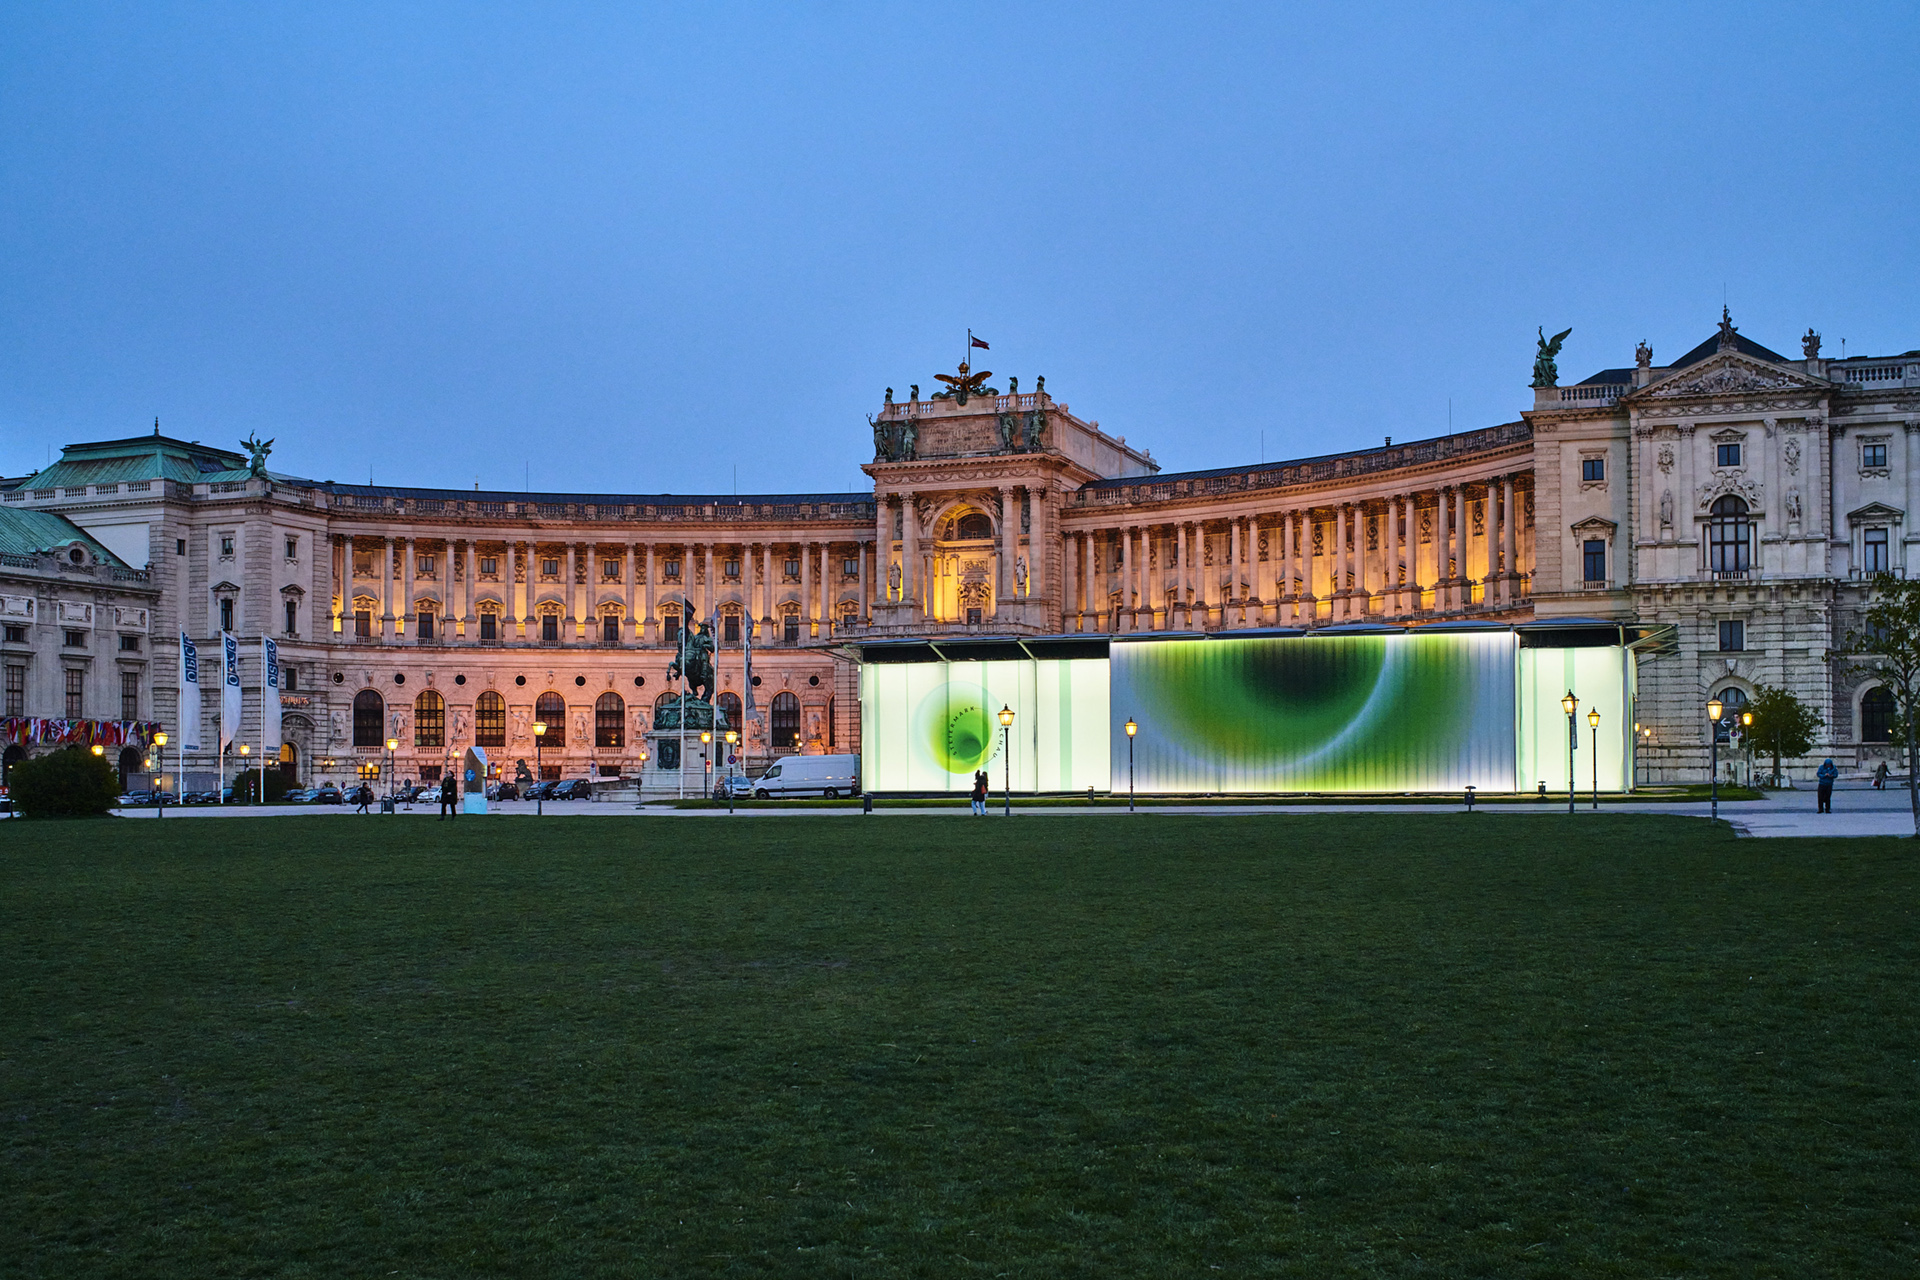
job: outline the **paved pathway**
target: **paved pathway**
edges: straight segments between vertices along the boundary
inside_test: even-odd
[[[1906,791],[1845,788],[1835,793],[1834,814],[1817,814],[1813,790],[1770,793],[1764,800],[1724,803],[1719,812],[1740,834],[1758,837],[1836,836],[1912,836],[1914,825]],[[1133,817],[1359,813],[1390,814],[1461,813],[1459,803],[1380,805],[1197,804],[1144,806]],[[245,806],[196,806],[167,809],[166,820],[305,816],[437,818],[437,804],[419,804],[390,815],[358,815],[352,805],[274,806],[263,810]],[[544,805],[545,817],[610,816],[698,819],[728,818],[724,809],[633,808],[623,804],[562,801]],[[865,816],[858,807],[799,807],[791,809],[739,810],[740,815],[751,813],[814,818],[960,816],[967,811],[955,808],[882,807]],[[1710,805],[1705,802],[1607,803],[1603,800],[1603,812],[1667,814],[1707,818]],[[1127,818],[1126,809],[1112,806],[1052,806],[1022,810],[1016,802],[1016,817],[1089,816]],[[1534,816],[1565,813],[1564,800],[1556,804],[1514,803],[1480,805],[1475,812],[1499,816]],[[494,803],[494,813],[532,816],[536,809],[531,802]],[[119,813],[125,818],[153,819],[157,809],[131,809]],[[1583,800],[1577,813],[1593,812]]]

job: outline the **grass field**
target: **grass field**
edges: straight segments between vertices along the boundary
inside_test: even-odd
[[[1851,1276],[1920,1274],[1920,946],[1914,842],[1738,841],[1695,820],[1624,816],[1383,816],[637,820],[302,819],[0,824],[0,1274],[11,1276],[1373,1276]]]

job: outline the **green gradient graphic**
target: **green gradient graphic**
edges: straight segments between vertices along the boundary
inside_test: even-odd
[[[1510,633],[1226,639],[1115,644],[1113,648],[1112,703],[1115,717],[1134,714],[1142,729],[1136,742],[1136,780],[1141,789],[1168,791],[1337,791],[1450,790],[1468,785],[1504,789],[1513,786],[1515,756],[1513,679],[1514,641]]]
[[[955,681],[937,687],[922,697],[914,713],[915,737],[935,766],[949,773],[972,773],[995,756],[996,730],[987,691],[977,684]]]

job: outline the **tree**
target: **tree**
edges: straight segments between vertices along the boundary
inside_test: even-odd
[[[104,816],[116,805],[119,789],[119,776],[112,762],[76,746],[35,757],[17,764],[11,772],[11,797],[24,817]]]
[[[1862,660],[1850,664],[1856,673],[1880,677],[1893,700],[1896,731],[1905,742],[1908,771],[1908,787],[1916,837],[1920,839],[1920,777],[1916,777],[1915,699],[1920,695],[1920,580],[1905,580],[1883,571],[1872,576],[1870,604],[1861,630],[1848,632],[1844,652]]]
[[[1746,709],[1752,713],[1753,720],[1745,735],[1748,748],[1772,755],[1773,785],[1779,786],[1782,756],[1802,756],[1812,749],[1815,734],[1824,722],[1813,710],[1786,690],[1761,684],[1757,686],[1755,695]]]

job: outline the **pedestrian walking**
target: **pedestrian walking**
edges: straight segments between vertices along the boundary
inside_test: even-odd
[[[1873,784],[1876,790],[1884,790],[1889,773],[1888,765],[1882,760],[1876,767]]]
[[[357,813],[370,813],[369,807],[372,797],[370,787],[363,782],[354,795],[357,805]]]
[[[443,776],[439,788],[440,813],[436,820],[443,818],[450,820],[458,817],[458,801],[457,784],[454,774],[450,772]]]
[[[1828,757],[1816,772],[1817,785],[1818,813],[1832,813],[1831,800],[1834,784],[1839,772],[1832,759]]]
[[[985,806],[989,787],[988,776],[985,771],[975,771],[971,796],[971,808],[974,816],[986,816]]]

